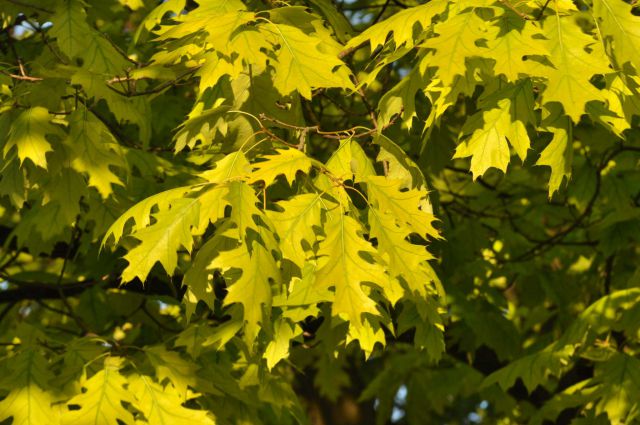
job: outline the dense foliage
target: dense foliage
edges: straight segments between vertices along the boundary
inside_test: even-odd
[[[640,169],[640,11],[628,0],[337,0],[195,0],[0,0],[0,242],[0,422],[10,424],[338,424],[524,423],[629,424],[640,420]]]

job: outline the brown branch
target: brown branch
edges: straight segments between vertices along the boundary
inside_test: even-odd
[[[13,79],[18,80],[30,82],[36,82],[43,81],[43,78],[39,77],[34,77],[27,75],[21,75],[13,74],[6,72],[2,71],[2,73],[8,76]]]
[[[143,285],[139,282],[131,282],[124,286],[121,281],[114,276],[108,275],[101,278],[94,278],[76,282],[66,283],[60,286],[65,297],[71,297],[79,295],[86,290],[98,285],[105,285],[105,290],[110,288],[124,290],[145,295],[159,295],[172,297],[179,300],[183,296],[182,292],[178,293],[177,297],[163,285],[161,279],[151,277],[147,280],[147,284]],[[5,290],[0,290],[0,304],[17,302],[29,300],[50,300],[60,299],[60,295],[59,288],[53,284],[48,283],[17,281],[11,277],[2,277],[11,283],[15,283],[19,285],[18,287]]]
[[[60,288],[49,284],[44,284],[32,283],[21,285],[17,288],[0,291],[0,303],[13,303],[25,300],[56,299],[60,298],[60,290],[66,296],[74,296],[79,294],[91,287],[99,283],[93,279],[85,281],[62,285]],[[10,282],[14,281],[6,279]]]
[[[1,72],[7,75],[14,79],[32,82],[42,81],[42,78],[36,77],[32,77],[27,74],[21,57],[18,53],[14,43],[13,38],[7,29],[4,32],[7,38],[7,44],[11,51],[17,62],[20,73],[19,75],[10,73],[3,71]]]
[[[366,137],[379,132],[378,128],[371,129],[358,133],[356,131],[363,126],[358,126],[347,129],[333,131],[321,130],[318,125],[310,126],[301,126],[290,124],[268,116],[261,112],[258,117],[260,121],[268,121],[282,127],[302,131],[313,132],[327,139],[343,139],[347,137],[358,138]],[[401,114],[395,114],[388,124],[383,127],[380,131],[382,131],[390,127],[396,122]],[[264,126],[263,129],[268,130]]]

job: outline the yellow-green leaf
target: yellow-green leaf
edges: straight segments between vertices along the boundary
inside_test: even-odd
[[[34,425],[49,424],[54,425],[59,424],[59,412],[51,406],[56,400],[55,393],[47,383],[52,377],[48,369],[47,361],[37,350],[27,349],[6,360],[10,365],[11,369],[8,376],[3,377],[0,386],[3,389],[9,390],[9,394],[0,402],[0,422],[13,417],[12,424],[19,425]]]
[[[51,118],[47,109],[37,106],[26,110],[19,115],[12,123],[4,150],[5,157],[14,146],[16,147],[18,156],[21,163],[28,159],[36,165],[43,168],[47,169],[47,162],[46,153],[54,150],[46,137],[48,135],[61,135],[61,130],[50,122]]]
[[[609,63],[601,45],[596,43],[595,39],[584,33],[571,17],[563,17],[556,15],[546,19],[543,24],[544,34],[547,39],[546,44],[550,54],[549,58],[553,66],[541,64],[537,67],[533,61],[531,67],[532,72],[547,78],[546,88],[542,94],[543,103],[556,102],[562,104],[565,112],[574,122],[578,122],[585,111],[586,104],[591,101],[606,101],[603,93],[590,82],[594,74],[605,74],[612,71],[608,68]]]
[[[298,28],[287,25],[270,24],[262,29],[277,39],[281,47],[275,52],[277,61],[273,63],[274,71],[274,87],[283,95],[288,95],[295,91],[307,99],[311,99],[311,90],[317,88],[343,87],[349,89],[353,88],[349,71],[340,59],[318,49],[322,39],[304,33]]]
[[[190,252],[193,242],[191,228],[197,225],[199,221],[200,205],[199,199],[185,198],[174,201],[168,211],[161,211],[154,215],[156,222],[150,226],[134,233],[133,236],[142,243],[130,250],[124,257],[129,263],[122,274],[122,282],[128,282],[138,277],[143,283],[156,262],[160,262],[167,273],[172,274],[176,267],[178,258],[177,251],[182,247]]]
[[[104,362],[104,368],[86,381],[83,385],[86,391],[75,396],[67,402],[67,406],[79,406],[79,409],[65,411],[62,416],[62,425],[118,425],[118,420],[133,424],[133,414],[123,407],[122,402],[135,403],[134,394],[127,387],[128,381],[119,371],[123,367],[124,359],[120,357],[107,357]]]
[[[249,183],[254,183],[259,181],[263,181],[265,186],[270,186],[275,180],[277,176],[284,175],[287,181],[292,184],[298,171],[308,173],[313,163],[311,159],[304,153],[296,149],[277,149],[275,154],[262,157],[263,161],[253,163],[254,169],[249,178]]]
[[[187,408],[182,405],[183,401],[179,394],[157,383],[150,376],[134,374],[128,377],[130,389],[135,394],[136,400],[135,406],[143,413],[146,420],[144,423],[163,425],[214,425],[214,421],[208,412],[204,410],[198,410]]]
[[[601,21],[601,30],[604,36],[612,39],[611,53],[616,59],[618,67],[623,68],[626,63],[630,62],[635,66],[636,71],[640,71],[640,18],[632,13],[632,6],[621,0],[593,0],[593,15]]]
[[[228,289],[228,293],[225,299],[225,304],[240,303],[243,307],[245,326],[245,338],[250,344],[254,341],[260,329],[259,323],[264,323],[263,309],[270,310],[272,297],[271,290],[271,282],[279,283],[280,279],[280,272],[271,253],[258,242],[252,241],[250,247],[245,242],[233,250],[221,252],[213,261],[212,267],[220,269],[224,272],[233,269],[241,270],[241,275],[235,279]]]
[[[321,211],[334,204],[322,198],[322,194],[300,194],[288,200],[275,203],[284,211],[278,212],[269,210],[265,212],[275,228],[280,240],[280,248],[284,258],[288,259],[302,269],[311,252],[318,238],[317,232],[321,225]]]
[[[562,115],[561,106],[557,104],[547,108],[546,112],[547,116],[541,124],[542,128],[552,133],[553,138],[541,154],[536,165],[545,165],[551,167],[551,174],[549,184],[549,196],[551,197],[560,187],[564,179],[568,181],[571,176],[573,152],[573,125],[571,121],[568,117]]]
[[[364,326],[364,319],[361,314],[368,313],[374,315],[378,315],[376,304],[362,288],[365,283],[379,285],[381,288],[384,284],[384,268],[372,256],[377,256],[377,252],[372,245],[363,238],[363,229],[358,221],[336,209],[328,217],[324,229],[327,236],[320,244],[318,253],[319,259],[319,267],[316,273],[316,286],[320,289],[334,288],[335,298],[332,308],[333,315],[338,316],[349,322],[350,326],[360,327]],[[368,255],[369,259],[363,255]]]
[[[441,0],[433,0],[422,5],[406,9],[394,14],[387,19],[372,26],[357,36],[351,39],[347,44],[346,48],[354,48],[366,42],[370,42],[372,51],[385,44],[388,36],[392,34],[397,48],[406,43],[408,47],[413,46],[414,42],[413,34],[415,25],[418,23],[423,31],[430,25],[433,18],[444,11],[447,5],[447,1]]]

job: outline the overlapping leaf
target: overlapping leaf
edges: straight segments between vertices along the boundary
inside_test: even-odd
[[[5,157],[14,146],[17,150],[21,163],[28,159],[36,165],[46,169],[47,167],[47,161],[46,154],[53,150],[51,144],[47,139],[47,135],[61,135],[60,131],[56,126],[51,123],[51,117],[46,109],[42,107],[35,107],[26,110],[19,115],[11,125],[6,143],[4,147],[4,153]]]
[[[408,47],[412,47],[414,43],[414,29],[417,23],[424,32],[430,24],[432,19],[446,8],[447,2],[438,0],[435,0],[416,7],[406,9],[379,23],[364,31],[360,34],[349,41],[346,48],[354,48],[363,43],[370,42],[372,51],[376,49],[380,46],[384,46],[389,35],[392,34],[392,36],[397,48],[406,43]]]
[[[121,402],[134,403],[136,399],[132,391],[126,387],[128,383],[125,377],[119,373],[125,359],[118,357],[110,357],[105,360],[104,369],[98,372],[83,384],[86,391],[75,396],[68,401],[67,406],[76,406],[80,408],[64,412],[62,416],[62,424],[116,425],[119,420],[129,422],[133,421],[133,414],[123,406]]]
[[[505,173],[510,159],[510,154],[507,139],[523,162],[530,147],[530,141],[527,131],[527,126],[535,124],[533,92],[531,82],[526,79],[517,84],[506,87],[492,95],[481,103],[483,110],[469,118],[462,132],[473,132],[469,139],[457,146],[454,158],[462,158],[471,156],[471,168],[474,178],[483,174],[489,167],[496,167]]]
[[[562,104],[566,114],[575,122],[579,121],[581,115],[585,113],[585,107],[588,102],[605,100],[603,93],[597,88],[590,81],[595,74],[605,74],[610,72],[606,58],[602,50],[602,46],[597,44],[594,38],[586,34],[572,21],[573,17],[563,17],[558,15],[547,18],[543,25],[544,35],[549,39],[546,43],[550,54],[549,59],[553,65],[541,65],[532,71],[538,72],[547,79],[546,88],[543,94],[544,103],[556,102]]]
[[[58,424],[60,419],[58,411],[51,405],[56,401],[54,393],[48,382],[52,378],[51,373],[47,368],[47,361],[36,349],[28,349],[17,354],[15,358],[11,359],[12,369],[9,375],[4,377],[0,385],[5,390],[9,391],[8,395],[0,402],[0,420],[5,420],[13,417],[12,423],[22,425],[33,425],[45,423]]]

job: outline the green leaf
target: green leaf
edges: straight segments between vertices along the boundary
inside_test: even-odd
[[[264,186],[267,187],[271,185],[279,175],[284,175],[287,181],[292,184],[298,171],[308,174],[309,171],[313,164],[312,160],[299,150],[295,149],[276,149],[276,153],[272,155],[266,155],[262,158],[264,161],[252,163],[254,168],[249,178],[249,183],[254,183],[260,181],[264,182]]]
[[[197,358],[201,355],[203,347],[203,342],[210,336],[213,331],[211,327],[205,324],[190,324],[186,329],[179,333],[175,341],[175,347],[184,347],[185,351],[193,358]]]
[[[407,233],[415,233],[425,239],[439,237],[439,233],[432,225],[436,218],[428,211],[424,201],[427,196],[426,191],[414,189],[402,190],[402,183],[398,180],[391,180],[381,176],[370,176],[367,180],[367,192],[371,202],[381,214],[390,214],[397,222],[399,226],[407,229]]]
[[[80,175],[71,169],[64,168],[54,175],[47,185],[47,192],[43,200],[45,207],[50,207],[55,217],[55,222],[60,226],[70,225],[76,221],[78,214],[82,211],[79,204],[82,197],[86,195],[86,182]],[[51,222],[36,226],[42,229],[42,235],[50,231]]]
[[[261,29],[277,39],[281,46],[275,53],[277,62],[273,63],[274,71],[274,86],[284,96],[296,91],[304,98],[311,99],[311,90],[318,88],[343,87],[349,89],[353,89],[353,84],[350,79],[350,73],[341,60],[320,50],[318,45],[323,41],[318,37],[308,35],[297,28],[287,25],[272,24]]]
[[[18,425],[35,425],[47,423],[55,424],[59,422],[59,412],[51,406],[56,400],[55,393],[47,383],[52,377],[47,367],[47,360],[34,349],[27,349],[6,360],[10,366],[9,374],[5,375],[0,383],[1,388],[10,392],[0,403],[0,421],[4,421],[9,418],[13,418],[12,423]]]
[[[124,58],[103,36],[86,23],[86,14],[84,10],[84,4],[79,0],[64,0],[60,2],[52,21],[51,35],[56,38],[59,49],[71,59],[78,57],[82,59],[82,67],[87,70],[98,73],[117,75],[121,73],[128,67],[132,67],[131,63]]]
[[[183,301],[186,306],[186,316],[189,320],[195,312],[198,301],[204,301],[210,308],[214,307],[215,296],[213,285],[213,276],[214,268],[212,263],[214,259],[220,252],[230,250],[236,247],[237,243],[237,239],[220,228],[215,236],[206,241],[200,248],[192,264],[185,274],[183,282],[183,285],[187,286]]]
[[[148,118],[151,112],[149,102],[147,98],[140,96],[127,97],[119,94],[110,89],[106,82],[105,75],[82,68],[77,71],[71,78],[72,84],[81,86],[87,94],[88,98],[98,100],[103,99],[107,102],[109,109],[120,122],[130,122],[138,126],[139,130],[140,140],[144,146],[149,142],[151,135],[151,126]]]
[[[350,40],[346,48],[354,48],[368,41],[371,45],[371,51],[376,50],[380,46],[384,46],[389,35],[392,34],[396,47],[397,48],[406,43],[407,47],[412,47],[414,43],[414,28],[418,23],[423,31],[429,27],[433,18],[444,11],[447,5],[447,1],[437,0],[433,0],[423,5],[406,9],[394,14],[389,18],[370,27],[362,33]]]
[[[155,7],[145,18],[140,25],[135,37],[136,42],[138,40],[142,29],[151,30],[157,25],[161,23],[163,17],[169,14],[171,15],[176,14],[176,15],[184,9],[186,4],[186,0],[167,0]]]
[[[199,101],[189,115],[189,118],[180,125],[174,137],[176,152],[180,152],[187,147],[193,149],[196,145],[198,141],[211,141],[218,132],[224,133],[223,129],[226,124],[223,119],[224,114],[228,111],[228,107],[224,105],[218,105],[209,109],[203,109],[205,104]]]
[[[104,362],[104,368],[91,377],[82,386],[87,390],[75,396],[67,402],[67,406],[79,406],[79,409],[63,411],[62,418],[62,424],[95,425],[116,425],[119,419],[128,423],[133,421],[133,414],[123,407],[122,402],[135,404],[135,396],[127,387],[128,381],[119,371],[123,367],[124,359],[120,357],[107,357]]]
[[[546,381],[549,374],[559,376],[564,367],[573,353],[573,347],[567,346],[556,350],[554,346],[551,346],[546,349],[526,356],[512,362],[508,365],[486,377],[483,383],[483,387],[487,387],[493,384],[498,383],[504,391],[512,387],[518,378],[522,380],[529,393]]]
[[[559,105],[546,108],[547,117],[543,119],[541,126],[546,130],[552,133],[553,138],[541,154],[536,165],[545,165],[551,167],[551,174],[549,182],[549,196],[551,197],[560,187],[565,177],[568,181],[571,176],[573,152],[573,125],[570,119],[562,115]]]
[[[232,179],[247,176],[250,172],[250,165],[243,152],[241,151],[237,151],[226,155],[221,159],[215,163],[215,168],[206,171],[200,174],[199,176],[212,183],[223,183]]]
[[[601,30],[604,36],[611,40],[610,51],[615,58],[619,68],[623,68],[626,63],[630,62],[635,66],[636,71],[640,70],[640,18],[632,13],[632,6],[621,0],[593,0],[593,15],[601,21]]]
[[[66,0],[58,2],[58,8],[52,18],[52,27],[50,31],[51,36],[55,38],[58,46],[69,58],[73,58],[89,53],[85,51],[88,44],[88,33],[92,31],[86,23],[86,14],[81,1],[77,0]]]
[[[583,32],[571,17],[563,17],[556,15],[546,19],[543,24],[544,34],[547,39],[546,43],[550,54],[549,58],[553,66],[546,65],[532,66],[532,71],[547,78],[546,88],[542,95],[544,103],[556,102],[561,103],[566,114],[570,116],[573,122],[578,122],[585,111],[586,103],[593,101],[605,101],[604,94],[589,81],[596,74],[605,74],[611,72],[609,65],[600,45],[596,44],[594,39]]]
[[[347,41],[348,36],[352,35],[353,29],[348,19],[341,13],[337,10],[331,0],[310,0],[310,4],[321,11],[333,28],[339,41],[343,43]]]
[[[215,259],[212,266],[225,272],[231,269],[241,269],[241,275],[235,278],[229,288],[224,303],[228,305],[234,303],[242,304],[245,324],[245,340],[250,343],[254,341],[259,331],[258,323],[264,323],[268,316],[263,315],[263,309],[269,312],[272,299],[271,282],[280,283],[280,272],[271,253],[258,242],[252,241],[249,246],[245,243],[232,250],[222,252]]]
[[[378,124],[381,128],[386,127],[391,121],[394,115],[401,114],[403,124],[411,130],[413,118],[417,115],[415,111],[415,99],[416,93],[424,87],[425,83],[417,67],[412,69],[408,76],[404,78],[394,87],[382,96],[379,103],[378,108],[380,112],[380,116]]]
[[[173,202],[177,202],[187,193],[191,190],[191,187],[179,187],[158,193],[139,202],[130,208],[117,219],[108,229],[102,242],[103,246],[113,236],[113,243],[118,243],[124,234],[126,225],[132,220],[132,226],[129,230],[132,232],[143,229],[150,225],[152,210],[157,207],[158,210],[167,210]]]
[[[530,75],[530,69],[525,58],[532,56],[548,56],[550,53],[547,47],[542,33],[535,23],[524,19],[511,10],[507,9],[493,21],[494,25],[488,28],[487,43],[488,50],[483,55],[495,61],[494,66],[495,73],[504,75],[510,81],[515,82],[522,76]]]
[[[368,313],[374,315],[378,315],[376,304],[363,289],[364,284],[375,284],[380,287],[384,287],[384,268],[371,257],[377,255],[376,250],[362,237],[363,229],[359,222],[353,218],[343,213],[339,208],[327,215],[327,221],[324,227],[327,236],[320,244],[318,252],[319,262],[316,278],[316,286],[321,289],[334,288],[335,300],[332,306],[332,314],[349,322],[350,327],[360,328],[367,326],[361,314]],[[368,255],[371,259],[366,259],[362,254]]]
[[[323,198],[322,194],[300,194],[288,200],[275,203],[283,212],[267,210],[266,215],[271,220],[280,240],[279,246],[284,258],[288,259],[302,269],[311,255],[312,249],[318,240],[317,229],[321,227],[321,216],[323,209],[328,209],[335,204]]]
[[[420,188],[425,187],[426,181],[423,173],[419,166],[407,154],[404,150],[393,141],[384,135],[380,134],[374,138],[374,143],[380,147],[380,152],[377,159],[379,161],[387,161],[389,166],[389,171],[387,175],[390,179],[402,180],[402,188]]]
[[[74,153],[71,165],[76,171],[87,174],[89,178],[89,186],[95,187],[105,199],[113,193],[112,185],[124,186],[122,180],[114,173],[113,169],[123,167],[123,161],[112,147],[116,142],[107,128],[101,122],[85,109],[76,111],[69,118],[70,129],[67,141]]]
[[[319,314],[318,304],[325,301],[333,301],[335,295],[327,289],[322,289],[316,285],[316,275],[317,265],[311,261],[306,261],[301,271],[302,278],[292,277],[287,294],[280,294],[273,298],[273,305],[279,307],[287,307],[282,316],[296,320],[293,318],[301,316],[300,320],[304,320],[309,316],[315,316]]]
[[[60,135],[61,131],[55,125],[51,124],[51,118],[47,109],[38,106],[26,110],[18,115],[13,122],[9,131],[6,144],[4,147],[5,158],[15,145],[21,164],[28,159],[34,164],[45,169],[47,168],[47,162],[46,153],[54,151],[51,145],[46,138],[47,135]]]
[[[297,326],[289,323],[285,318],[276,322],[274,326],[274,338],[266,347],[264,356],[269,370],[273,369],[278,362],[289,357],[289,352],[290,340],[301,333],[301,329]]]
[[[8,196],[17,209],[21,209],[23,206],[26,199],[25,171],[20,166],[19,161],[14,160],[12,161],[7,161],[4,166],[0,171],[2,174],[2,178],[0,181],[0,194]]]
[[[238,240],[242,240],[242,236],[249,229],[259,232],[259,228],[255,218],[263,216],[262,212],[256,205],[258,200],[252,187],[246,183],[241,181],[234,181],[228,184],[228,192],[224,198],[231,206],[231,213],[229,218],[231,222],[235,223],[238,229]]]
[[[151,377],[144,375],[132,375],[128,377],[130,389],[136,396],[136,407],[143,413],[147,423],[151,424],[200,425],[214,425],[214,421],[206,411],[187,408],[182,406],[183,401],[178,393],[172,391],[153,381]]]
[[[145,349],[146,354],[155,369],[158,380],[161,384],[166,378],[170,381],[178,398],[184,402],[187,398],[188,394],[188,386],[195,387],[197,376],[197,365],[184,359],[177,352],[168,350],[162,346],[153,346]]]
[[[471,169],[474,179],[484,174],[488,168],[494,167],[506,173],[510,155],[507,139],[523,162],[530,147],[530,140],[525,126],[535,124],[534,103],[532,86],[530,80],[523,80],[517,84],[507,86],[498,92],[487,97],[484,102],[482,111],[470,117],[463,128],[463,132],[472,135],[457,147],[454,158],[462,158],[471,156]]]
[[[129,263],[122,275],[123,282],[128,282],[136,278],[144,282],[156,262],[160,262],[167,273],[172,274],[177,266],[177,251],[182,247],[190,252],[193,244],[193,238],[190,229],[198,224],[201,204],[198,199],[186,198],[174,201],[168,211],[161,211],[153,216],[156,221],[149,227],[137,231],[132,235],[140,241],[139,245],[129,251],[124,257]]]
[[[630,355],[623,353],[614,353],[612,358],[598,366],[593,381],[601,384],[597,394],[600,399],[596,407],[596,413],[605,412],[612,424],[620,424],[632,422],[632,418],[626,417],[630,414],[637,417],[637,412],[640,396],[640,360]]]
[[[352,138],[341,139],[340,144],[326,163],[326,167],[334,176],[344,180],[353,180],[356,182],[361,182],[367,177],[376,174],[372,163],[358,142]]]
[[[473,8],[469,8],[460,13],[457,13],[434,26],[434,32],[439,35],[428,39],[418,46],[433,50],[424,56],[420,64],[420,70],[424,74],[428,68],[437,67],[436,77],[446,85],[451,85],[456,76],[465,76],[467,70],[466,59],[476,56],[483,56],[488,49],[475,44],[476,39],[487,38],[488,27],[486,22],[478,16]]]
[[[425,287],[429,285],[431,281],[428,271],[423,263],[433,258],[424,246],[410,243],[406,238],[410,232],[406,227],[398,226],[394,217],[389,214],[382,214],[373,208],[369,208],[369,221],[371,228],[371,236],[376,238],[378,245],[378,250],[388,267],[388,271],[391,278],[403,277],[411,289],[416,290],[420,293],[426,294]],[[397,283],[391,281],[383,287],[391,303],[395,304],[402,295],[403,290],[394,288]]]
[[[230,1],[217,1],[205,3],[200,7],[175,19],[179,24],[165,27],[156,32],[160,34],[159,40],[175,39],[185,37],[197,32],[202,31],[206,33],[208,41],[212,42],[212,47],[218,50],[221,49],[226,53],[228,42],[236,28],[252,19],[253,14],[245,12],[246,8],[242,2],[238,0]],[[211,25],[214,21],[218,21],[219,25]]]

